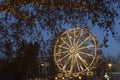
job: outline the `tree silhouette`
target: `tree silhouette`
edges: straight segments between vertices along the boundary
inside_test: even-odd
[[[22,41],[21,45],[18,50],[17,54],[16,63],[17,67],[16,65],[17,69],[17,70],[19,78],[21,78],[25,77],[28,73],[26,73],[28,69],[31,69],[29,73],[32,73],[31,77],[35,75],[35,73],[39,72],[35,69],[38,69],[36,68],[37,64],[36,60],[38,55],[39,48],[39,44],[35,43],[34,45],[30,43],[28,44],[27,45],[25,41]]]

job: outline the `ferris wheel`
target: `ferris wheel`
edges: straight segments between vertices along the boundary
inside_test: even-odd
[[[54,49],[54,59],[56,64],[60,71],[64,72],[65,73],[71,73],[69,74],[76,73],[84,73],[85,71],[89,71],[90,69],[93,65],[95,62],[97,53],[96,55],[96,51],[97,51],[96,45],[97,45],[96,41],[95,36],[92,35],[88,29],[77,28],[73,28],[69,30],[67,30],[61,34],[59,38],[57,39]]]

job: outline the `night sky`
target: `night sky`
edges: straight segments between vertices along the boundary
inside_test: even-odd
[[[103,47],[101,48],[105,56],[111,55],[113,56],[117,56],[117,54],[120,54],[120,47],[119,49],[120,43],[120,10],[116,8],[118,4],[118,3],[115,4],[110,6],[110,7],[114,7],[118,14],[119,14],[118,16],[114,18],[115,22],[113,29],[113,31],[114,31],[118,34],[114,36],[113,37],[112,32],[109,31],[108,34],[109,34],[107,38],[108,40],[107,45],[109,46],[107,47]],[[33,34],[31,36],[34,36],[34,41],[33,39],[32,41],[33,37],[31,37],[29,36],[28,38],[28,34],[27,31],[25,35],[21,36],[21,39],[23,39],[27,41],[28,43],[30,42],[34,43],[35,41],[39,40],[40,36],[34,35],[34,34],[36,30],[42,32],[43,40],[47,40],[52,39],[50,38],[54,35],[50,34],[52,33],[46,30],[41,30],[40,26],[38,24],[37,27],[33,29]],[[102,29],[99,28],[98,25],[94,25],[94,26],[90,23],[92,22],[87,21],[87,25],[89,26],[90,30],[93,34],[97,36],[98,42],[101,44],[103,44],[104,37],[106,34],[106,32]],[[4,20],[5,19],[3,19],[6,13],[4,12],[0,12],[0,15],[1,23],[3,23],[5,26],[4,25],[4,29],[6,25],[6,28],[8,28],[8,34],[12,34],[13,33],[12,29],[9,28],[7,24]],[[11,17],[6,21],[10,22],[10,24],[13,24],[18,20],[13,16]],[[70,29],[71,27],[71,25],[69,24],[62,24],[62,28],[68,30],[66,29]],[[16,50],[16,48],[17,47],[13,46],[13,50]],[[81,27],[79,24],[82,24],[80,23],[76,26],[79,27]],[[14,41],[12,38],[10,40],[11,42]],[[26,7],[22,7],[24,8],[20,8],[24,10]],[[1,55],[2,58],[4,58],[4,55]],[[3,42],[5,42],[3,38],[2,41]],[[0,0],[1,3],[3,1],[1,0]],[[33,8],[30,8],[31,11]],[[7,14],[10,15],[12,14]]]

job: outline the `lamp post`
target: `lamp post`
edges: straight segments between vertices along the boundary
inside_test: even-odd
[[[112,76],[111,77],[111,73],[112,63],[108,63],[108,65],[110,72],[110,80]]]
[[[108,63],[108,66],[110,70],[110,75],[111,73],[112,63]]]

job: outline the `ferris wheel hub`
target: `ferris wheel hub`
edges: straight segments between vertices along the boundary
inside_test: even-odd
[[[75,51],[75,47],[71,47],[70,49],[70,53],[75,53],[76,49]]]

